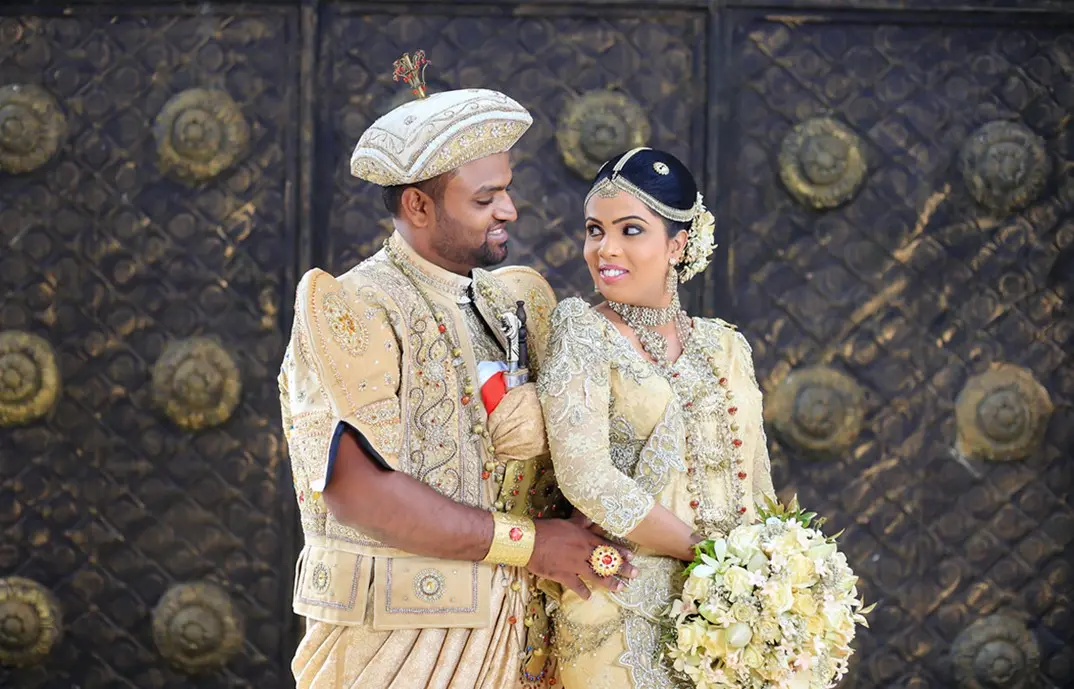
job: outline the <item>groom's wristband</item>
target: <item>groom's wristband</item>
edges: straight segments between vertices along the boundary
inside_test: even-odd
[[[499,512],[492,512],[494,524],[494,532],[492,542],[489,550],[483,561],[512,566],[524,567],[528,564],[535,545],[535,526],[532,520],[527,517],[518,516]]]

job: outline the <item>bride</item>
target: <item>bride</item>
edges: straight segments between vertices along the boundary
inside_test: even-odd
[[[564,496],[609,537],[630,546],[638,575],[617,593],[594,588],[588,600],[567,589],[551,601],[561,685],[567,689],[672,688],[677,685],[662,657],[661,614],[680,587],[684,562],[694,559],[693,545],[702,538],[722,534],[754,516],[754,505],[763,495],[774,496],[762,419],[762,396],[754,376],[751,349],[743,336],[724,321],[688,317],[680,308],[677,285],[704,270],[713,249],[714,222],[688,169],[670,153],[640,147],[607,162],[598,173],[586,200],[584,256],[597,289],[606,301],[592,308],[578,298],[565,299],[555,310],[550,348],[538,382],[556,476]],[[596,576],[614,575],[620,562],[616,553],[595,552],[591,562]]]

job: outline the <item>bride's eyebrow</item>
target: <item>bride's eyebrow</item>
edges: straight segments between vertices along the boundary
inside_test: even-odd
[[[634,220],[642,222],[644,224],[646,224],[646,220],[639,216],[633,215],[629,215],[620,218],[614,221],[613,224],[619,224],[625,222],[629,220]]]

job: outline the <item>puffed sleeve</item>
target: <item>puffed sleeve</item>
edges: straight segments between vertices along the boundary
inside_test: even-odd
[[[304,276],[297,288],[294,325],[279,382],[285,427],[297,489],[301,482],[314,492],[321,492],[330,479],[332,466],[340,436],[348,425],[358,433],[363,450],[390,469],[400,469],[403,430],[398,393],[400,378],[400,349],[386,309],[373,288],[349,289],[324,271],[313,269]]]
[[[580,298],[563,300],[553,313],[548,354],[538,380],[538,393],[544,413],[551,456],[561,492],[578,509],[609,533],[623,538],[636,528],[653,507],[654,498],[614,466],[611,458],[609,428],[610,402],[610,365],[604,327],[599,318]]]
[[[753,483],[753,500],[755,504],[764,502],[765,497],[776,499],[771,473],[771,467],[763,417],[763,396],[756,378],[752,349],[744,335],[736,330],[734,336],[737,346],[736,359],[756,391],[756,410],[750,410],[755,416],[755,421],[758,436],[754,440],[754,449],[752,467]]]

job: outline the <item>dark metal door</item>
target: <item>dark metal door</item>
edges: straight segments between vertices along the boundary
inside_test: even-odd
[[[297,10],[272,7],[190,11],[179,8],[127,8],[111,14],[79,5],[67,10],[0,18],[0,469],[0,686],[26,688],[285,687],[291,642],[292,504],[274,380],[284,343],[282,317],[293,295],[292,245],[297,65]]]
[[[773,442],[776,484],[847,529],[843,541],[869,600],[879,600],[872,630],[861,635],[849,687],[1007,687],[1072,685],[1071,561],[1074,350],[1071,279],[1074,271],[1074,188],[1071,116],[1074,99],[1074,35],[1070,15],[763,11],[741,8],[724,15],[730,57],[722,100],[729,105],[719,145],[723,227],[732,233],[726,273],[714,275],[707,311],[724,314],[728,303],[754,346]],[[847,7],[855,3],[793,3]]]
[[[535,124],[516,149],[514,194],[520,210],[511,260],[543,270],[562,297],[591,291],[581,255],[581,201],[597,163],[626,147],[647,144],[672,150],[698,172],[719,215],[720,247],[704,284],[691,285],[692,302],[741,325],[753,342],[768,409],[777,484],[848,529],[844,542],[869,598],[881,602],[847,687],[1021,687],[1030,677],[1054,686],[1072,685],[1070,600],[1071,430],[1074,264],[1070,116],[1074,102],[1074,32],[1059,0],[965,2],[956,13],[937,0],[804,0],[410,3],[265,2],[259,5],[119,4],[106,15],[89,3],[9,11],[0,23],[0,589],[0,687],[286,687],[297,630],[288,601],[297,540],[275,385],[297,274],[314,264],[339,273],[374,251],[389,230],[377,191],[349,177],[346,159],[364,127],[410,94],[391,81],[390,65],[403,51],[426,50],[432,89],[484,86],[509,92],[534,113]]]

